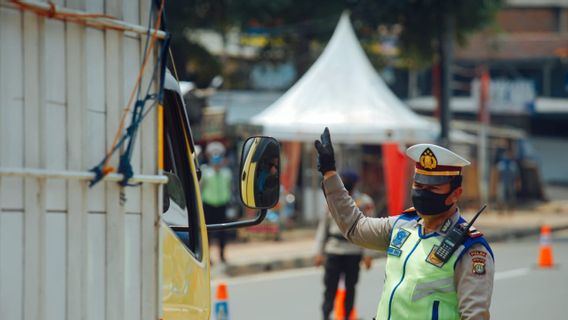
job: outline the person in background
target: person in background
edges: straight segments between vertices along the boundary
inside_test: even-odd
[[[517,201],[516,196],[517,191],[520,185],[520,175],[519,168],[514,158],[511,146],[509,146],[503,153],[497,163],[496,167],[498,174],[498,179],[497,200],[499,209],[501,213],[507,213],[511,214],[514,212],[516,201]]]
[[[316,255],[314,259],[314,265],[319,266],[325,262],[324,283],[324,299],[322,307],[323,319],[328,320],[334,307],[334,301],[340,278],[343,277],[345,286],[345,298],[344,302],[345,318],[347,320],[354,305],[356,284],[358,280],[361,261],[368,270],[372,263],[372,258],[369,251],[350,243],[342,234],[340,228],[335,224],[328,210],[320,218],[316,235]],[[365,215],[371,217],[375,216],[375,208],[373,200],[367,195],[356,190],[355,187],[358,181],[358,176],[353,170],[344,170],[340,175],[349,194]]]
[[[223,144],[219,142],[212,142],[207,145],[205,153],[208,160],[207,164],[201,166],[202,176],[200,181],[203,204],[207,224],[212,224],[223,223],[227,221],[226,212],[232,198],[232,172],[226,165],[225,156],[225,148]],[[217,237],[219,246],[220,258],[221,262],[226,263],[225,249],[227,238],[227,231],[221,230],[211,233],[209,236],[210,241]]]
[[[256,189],[255,200],[257,205],[262,206],[267,206],[272,204],[273,200],[278,201],[280,185],[279,186],[280,164],[278,146],[269,142],[264,146],[262,146],[264,153],[263,158],[258,160],[257,169]],[[261,146],[257,147],[261,149]]]

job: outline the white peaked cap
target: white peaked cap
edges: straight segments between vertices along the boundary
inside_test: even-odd
[[[440,184],[447,183],[455,177],[461,175],[462,168],[470,164],[470,162],[457,154],[443,147],[432,144],[419,144],[411,146],[407,149],[406,153],[411,159],[415,161],[415,181],[420,183],[429,184]]]

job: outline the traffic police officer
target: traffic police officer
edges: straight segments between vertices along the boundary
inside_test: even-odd
[[[334,154],[329,132],[326,127],[320,141],[316,139],[315,144],[318,154],[318,170],[324,175],[323,188],[330,211],[339,228],[348,240],[366,248],[387,251],[387,258],[383,291],[378,307],[376,319],[490,319],[489,310],[493,286],[494,270],[493,254],[489,245],[482,235],[473,228],[468,231],[465,241],[458,246],[455,252],[443,262],[435,252],[451,229],[467,224],[456,205],[463,191],[461,169],[470,162],[451,151],[433,144],[420,144],[409,147],[406,154],[416,162],[415,172],[411,195],[414,206],[400,215],[386,218],[371,218],[364,215],[348,194],[335,170]]]

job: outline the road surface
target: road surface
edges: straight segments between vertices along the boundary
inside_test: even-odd
[[[538,269],[539,239],[534,237],[492,245],[496,258],[496,272],[491,311],[492,319],[568,319],[568,232],[553,234],[553,250],[555,267],[551,269]],[[260,320],[321,319],[320,311],[323,289],[322,283],[323,271],[320,267],[301,269],[225,279],[228,286],[230,315],[232,320]],[[360,319],[373,319],[382,287],[385,259],[376,259],[371,270],[361,272],[360,281],[357,288],[356,309]],[[217,282],[214,281],[213,292]]]

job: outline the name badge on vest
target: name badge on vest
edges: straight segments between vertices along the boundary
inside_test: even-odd
[[[427,262],[439,268],[443,266],[444,262],[441,260],[434,254],[437,249],[440,246],[434,245],[432,249],[428,255],[426,259]]]
[[[397,256],[395,257],[400,257],[402,252],[400,249],[389,246],[386,252],[387,252],[388,255]]]

